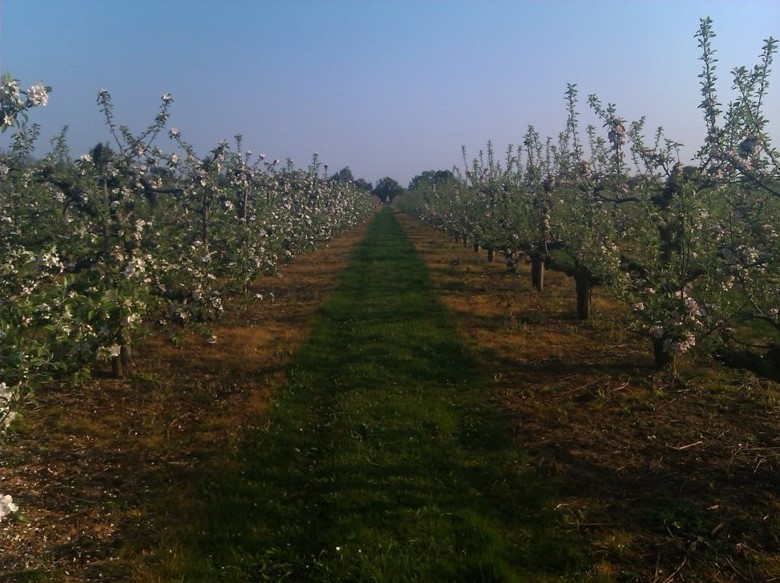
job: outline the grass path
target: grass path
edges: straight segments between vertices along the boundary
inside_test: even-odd
[[[173,545],[160,578],[190,581],[509,581],[584,580],[576,574],[586,565],[577,547],[563,535],[540,487],[525,470],[522,455],[511,443],[501,416],[491,404],[491,381],[460,342],[455,322],[434,296],[424,265],[389,208],[377,215],[361,245],[357,248],[337,290],[322,305],[309,338],[294,360],[287,383],[262,426],[248,432],[238,458],[227,461],[200,485],[200,497],[188,519],[187,537]]]

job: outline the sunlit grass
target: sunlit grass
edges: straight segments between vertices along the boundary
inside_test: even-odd
[[[388,209],[377,216],[363,244],[358,247],[337,291],[323,304],[307,341],[289,369],[288,381],[257,430],[247,431],[240,449],[191,470],[191,487],[168,497],[170,526],[161,539],[166,551],[154,551],[154,576],[161,581],[511,581],[583,580],[584,559],[578,546],[568,539],[538,483],[526,469],[522,453],[510,446],[509,432],[491,403],[490,383],[459,338],[454,321],[433,296],[423,264]]]

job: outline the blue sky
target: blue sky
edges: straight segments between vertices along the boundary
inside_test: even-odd
[[[245,147],[273,158],[292,158],[297,166],[308,166],[315,151],[332,172],[345,166],[371,182],[387,174],[405,184],[419,172],[461,166],[461,145],[473,156],[491,140],[501,154],[509,143],[520,143],[529,123],[544,136],[555,136],[564,128],[566,83],[578,84],[582,125],[591,121],[586,96],[594,92],[630,121],[646,115],[650,135],[659,124],[691,154],[702,144],[704,127],[698,104],[699,52],[694,38],[701,16],[713,17],[719,61],[719,94],[724,103],[731,98],[730,69],[755,64],[765,37],[780,37],[780,3],[776,0],[255,0],[0,0],[0,70],[20,79],[24,87],[40,80],[54,88],[48,106],[30,115],[43,128],[38,153],[48,151],[48,140],[66,124],[73,157],[110,138],[96,105],[96,92],[104,87],[112,93],[117,121],[138,132],[153,120],[162,94],[169,91],[175,99],[170,124],[202,153],[241,132]],[[777,146],[780,124],[780,78],[772,76],[767,110]],[[174,149],[166,137],[160,146]]]

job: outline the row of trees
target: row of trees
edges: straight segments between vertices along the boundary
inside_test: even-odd
[[[5,76],[0,87],[3,131],[12,130],[7,151],[0,156],[0,427],[6,429],[23,399],[41,382],[66,375],[85,375],[96,358],[111,359],[116,376],[133,374],[133,340],[146,324],[177,325],[219,317],[225,294],[246,292],[255,278],[275,271],[280,264],[366,219],[375,204],[361,182],[330,178],[315,156],[310,166],[301,170],[244,150],[241,135],[232,143],[222,142],[205,154],[197,153],[176,128],[166,128],[173,99],[165,93],[153,122],[138,136],[116,122],[110,93],[101,90],[97,100],[113,143],[100,143],[73,162],[64,131],[52,141],[52,149],[42,160],[32,161],[32,149],[40,129],[27,123],[26,110],[46,104],[49,89],[37,84],[23,92],[16,81]],[[158,145],[167,135],[173,147],[166,152]]]
[[[489,258],[499,251],[511,266],[521,258],[531,262],[533,287],[543,290],[545,268],[563,270],[576,281],[578,317],[589,318],[593,286],[601,285],[631,307],[634,328],[650,339],[658,368],[673,366],[677,355],[691,351],[733,350],[739,341],[763,346],[770,374],[780,374],[779,343],[780,323],[780,155],[770,142],[765,114],[770,69],[778,41],[770,38],[764,43],[758,63],[753,68],[737,67],[732,72],[735,97],[724,107],[716,94],[716,62],[711,19],[702,19],[697,35],[703,71],[699,74],[706,135],[693,166],[681,164],[679,146],[659,128],[651,139],[646,138],[644,118],[630,123],[620,117],[614,104],[605,105],[593,94],[587,104],[602,123],[602,132],[590,125],[580,133],[577,86],[569,84],[565,96],[567,123],[556,139],[543,140],[531,125],[518,146],[510,146],[502,160],[498,160],[491,145],[469,164],[464,153],[465,173],[427,173],[416,178],[403,202],[408,209],[456,237],[488,250]]]
[[[349,167],[346,167],[331,176],[330,180],[346,184],[351,184],[361,190],[372,194],[382,202],[387,203],[391,202],[395,197],[405,192],[404,188],[394,179],[390,177],[384,177],[378,180],[375,186],[361,178],[355,179]]]

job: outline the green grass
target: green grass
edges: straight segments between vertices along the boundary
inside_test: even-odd
[[[508,440],[509,432],[491,399],[491,382],[460,340],[455,322],[437,300],[430,287],[426,269],[389,208],[376,216],[363,243],[357,248],[337,290],[323,303],[310,336],[289,370],[289,380],[258,429],[248,430],[238,453],[227,453],[220,459],[204,459],[177,527],[161,537],[167,550],[154,555],[158,580],[199,581],[583,581],[587,562],[580,547],[565,532],[544,491],[525,466],[523,456]]]

